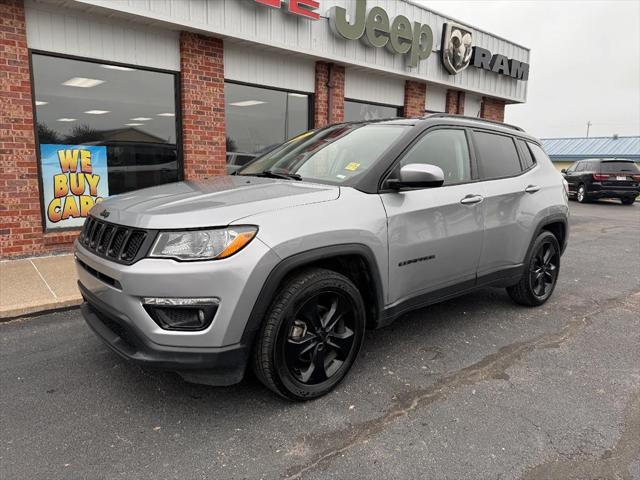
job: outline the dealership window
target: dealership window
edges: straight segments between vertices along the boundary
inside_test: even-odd
[[[242,166],[261,154],[269,151],[286,140],[310,129],[309,115],[310,111],[310,95],[303,93],[278,90],[229,82],[225,82],[226,147],[227,155],[227,163],[231,166]]]
[[[176,74],[106,63],[58,57],[35,53],[32,57],[33,86],[36,111],[36,126],[39,151],[43,204],[48,229],[76,227],[81,225],[90,206],[104,197],[178,180],[181,175],[177,140],[176,115]]]
[[[400,108],[395,106],[382,105],[362,102],[351,100],[344,100],[344,121],[350,121],[373,120],[380,119],[393,118],[401,116]]]

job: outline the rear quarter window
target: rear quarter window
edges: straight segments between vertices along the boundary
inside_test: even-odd
[[[531,152],[528,146],[526,141],[519,139],[516,141],[519,145],[522,156],[521,158],[523,162],[523,166],[525,170],[531,168],[536,162],[536,161]]]
[[[536,144],[527,142],[532,154],[533,154],[534,158],[537,163],[547,162],[551,163],[551,160],[540,146]],[[578,162],[573,164],[571,168],[575,171],[580,171],[584,169],[584,162]]]
[[[522,170],[514,141],[511,137],[503,135],[479,131],[474,131],[474,136],[480,159],[482,177],[488,179],[506,177],[518,175]]]

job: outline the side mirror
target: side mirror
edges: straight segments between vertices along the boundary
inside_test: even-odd
[[[444,182],[444,174],[441,168],[437,166],[428,164],[409,164],[402,167],[399,172],[398,179],[391,179],[387,181],[388,187],[397,190],[404,187],[413,188],[429,188],[440,187]]]
[[[561,173],[564,174],[568,173],[567,172],[567,169],[561,169]]]

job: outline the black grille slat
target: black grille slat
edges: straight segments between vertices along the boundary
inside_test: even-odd
[[[103,230],[102,234],[97,246],[97,251],[103,253],[101,252],[106,252],[107,246],[109,245],[110,241],[115,229],[115,227],[111,225],[107,225]]]
[[[148,231],[126,227],[103,221],[93,217],[88,217],[82,229],[79,240],[87,249],[99,255],[113,260],[120,263],[131,264],[140,257],[141,249],[146,245],[145,252],[149,247],[148,243],[153,239],[149,235]]]
[[[91,247],[89,248],[95,249],[97,245],[99,239],[101,235],[104,228],[104,224],[98,222],[96,227],[92,232],[92,233],[89,246]]]
[[[133,231],[130,235],[121,256],[122,260],[130,260],[135,257],[143,243],[146,237],[146,233],[142,231]]]
[[[113,241],[108,251],[107,255],[111,257],[118,258],[119,256],[125,240],[128,235],[128,229],[122,228],[118,228],[114,236]]]

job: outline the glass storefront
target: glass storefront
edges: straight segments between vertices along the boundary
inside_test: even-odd
[[[380,105],[344,99],[344,120],[347,121],[374,120],[378,119],[393,118],[401,116],[401,107]]]
[[[178,180],[182,176],[178,150],[176,108],[176,74],[146,70],[130,67],[43,55],[34,53],[32,57],[37,136],[39,153],[43,203],[47,229],[76,227],[81,225],[88,210],[94,203],[107,196]]]
[[[225,82],[226,148],[228,165],[232,168],[244,165],[257,156],[270,150],[284,141],[310,129],[309,115],[310,111],[310,95],[240,84]]]

